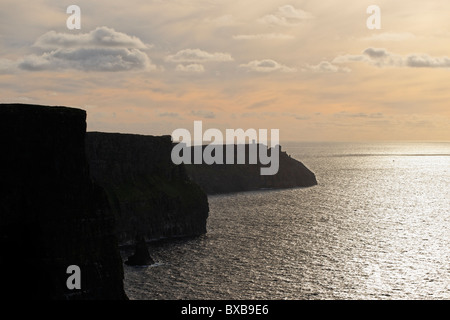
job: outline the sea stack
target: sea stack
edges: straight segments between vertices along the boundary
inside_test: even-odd
[[[154,264],[154,260],[151,257],[148,251],[148,249],[145,240],[143,236],[137,236],[136,238],[135,249],[135,253],[131,256],[128,259],[125,263],[126,264],[132,266],[144,266]]]

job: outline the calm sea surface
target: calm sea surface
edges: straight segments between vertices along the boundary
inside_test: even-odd
[[[290,299],[450,299],[450,143],[328,143],[292,143],[283,145],[284,150],[303,163],[315,173],[319,184],[312,188],[251,192],[209,197],[210,211],[207,235],[198,238],[173,241],[149,245],[150,252],[157,263],[151,267],[139,268],[125,266],[125,286],[129,299]],[[123,251],[126,257],[131,252]]]

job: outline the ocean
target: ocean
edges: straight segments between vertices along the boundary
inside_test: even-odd
[[[130,299],[140,300],[207,299],[247,300],[368,299],[450,299],[450,143],[392,142],[388,143],[284,143],[283,150],[303,163],[316,174],[318,185],[310,188],[271,190],[209,196],[210,212],[207,227],[207,234],[196,238],[165,241],[149,244],[149,252],[157,263],[149,267],[139,268],[124,265],[126,293]],[[121,251],[124,257],[132,253],[127,250]]]

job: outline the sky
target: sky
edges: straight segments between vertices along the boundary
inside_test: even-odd
[[[450,141],[450,89],[450,2],[442,0],[417,1],[331,0],[314,1],[302,0],[162,0],[94,1],[0,0],[0,103],[27,103],[76,107],[87,111],[88,131],[116,132],[155,135],[171,134],[177,128],[192,130],[194,121],[203,121],[203,129],[280,129],[280,141]],[[81,10],[80,29],[68,29],[66,22],[70,15],[66,11],[70,5],[77,5]],[[380,29],[369,29],[367,23],[373,13],[366,10],[371,4],[380,7]]]

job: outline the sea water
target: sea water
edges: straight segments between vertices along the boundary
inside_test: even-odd
[[[450,143],[283,143],[283,150],[302,162],[316,174],[318,186],[283,190],[269,190],[212,196],[208,197],[210,208],[206,235],[191,239],[183,239],[149,244],[149,250],[157,264],[147,268],[134,268],[125,265],[125,289],[130,299],[290,299],[450,299]],[[125,250],[121,253],[125,256],[131,252]]]

